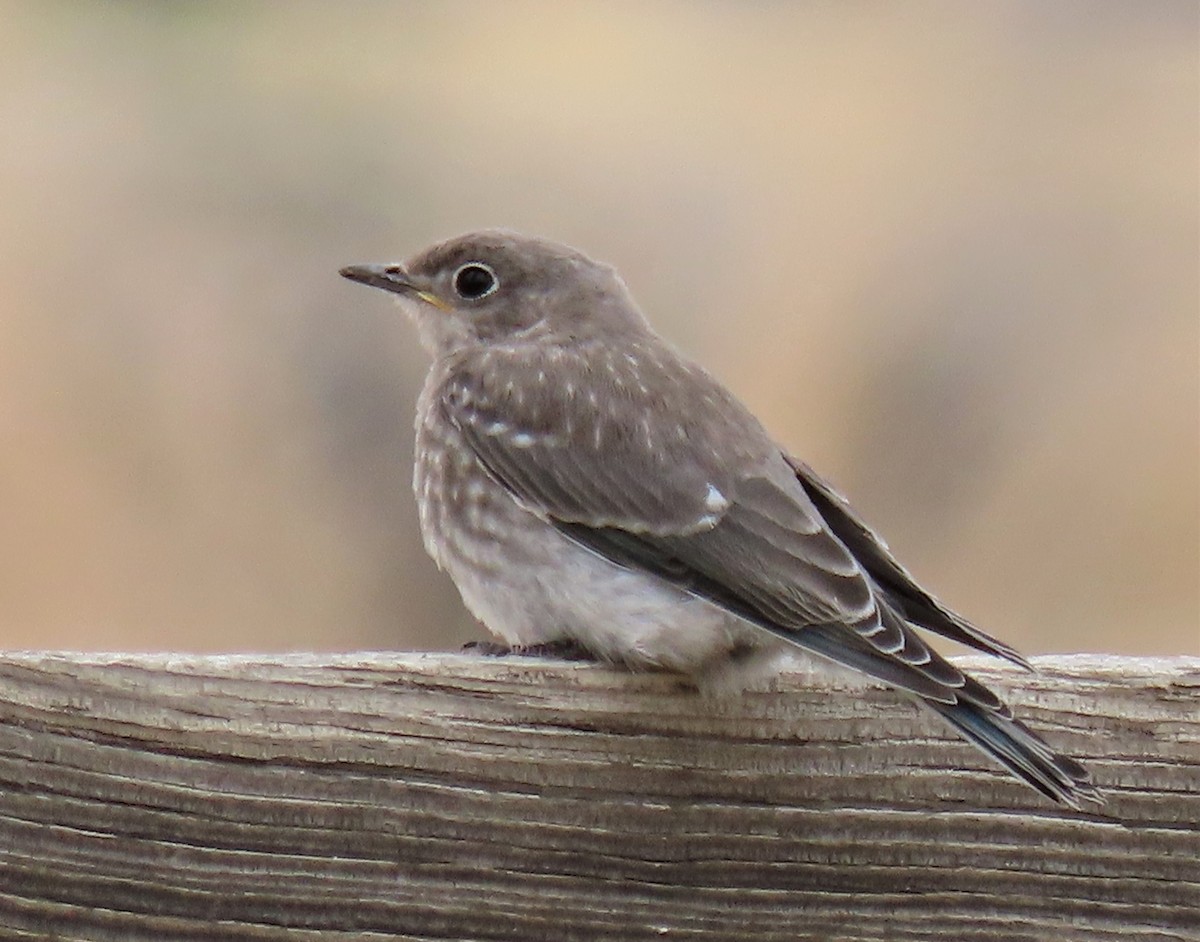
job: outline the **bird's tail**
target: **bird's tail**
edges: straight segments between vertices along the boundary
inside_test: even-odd
[[[923,699],[927,706],[940,715],[963,736],[1025,782],[1050,798],[1078,810],[1085,803],[1103,804],[1104,800],[1099,791],[1092,785],[1088,771],[1077,761],[1056,752],[1019,720],[963,699],[953,705]]]
[[[921,648],[927,659],[916,665],[871,648],[868,643],[842,626],[814,625],[794,633],[776,629],[776,634],[794,644],[906,690],[952,725],[962,736],[1039,792],[1076,810],[1086,803],[1104,804],[1103,796],[1091,783],[1089,772],[1079,762],[1056,752],[1036,734],[1013,716],[1010,709],[995,693],[930,650]],[[904,633],[912,630],[903,625]]]

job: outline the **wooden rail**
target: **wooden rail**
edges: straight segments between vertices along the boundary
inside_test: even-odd
[[[1102,813],[1075,813],[1054,806],[998,769],[911,703],[882,688],[803,668],[781,676],[774,690],[723,700],[705,699],[668,676],[634,676],[588,665],[514,658],[403,654],[227,657],[0,653],[0,938],[116,940],[614,940],[1004,940],[1200,940],[1200,659],[1043,658],[1037,675],[963,658],[980,678],[1005,691],[1019,715],[1089,766],[1109,799]]]

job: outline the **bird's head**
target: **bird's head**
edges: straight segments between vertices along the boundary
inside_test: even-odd
[[[402,264],[356,265],[340,270],[345,278],[395,293],[401,305],[416,323],[423,345],[437,356],[478,345],[509,344],[527,342],[567,344],[589,339],[628,336],[649,329],[616,271],[566,246],[505,231],[489,230],[469,234],[435,245]]]

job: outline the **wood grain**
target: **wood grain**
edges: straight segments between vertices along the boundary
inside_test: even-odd
[[[911,703],[882,688],[808,669],[782,675],[771,690],[720,700],[701,697],[671,677],[624,674],[589,665],[523,659],[411,654],[223,657],[0,653],[0,937],[105,940],[757,940],[1200,940],[1200,659],[1041,658],[1037,675],[963,658],[980,678],[1006,692],[1018,713],[1059,748],[1084,760],[1109,798],[1102,814],[1059,809],[999,770]]]

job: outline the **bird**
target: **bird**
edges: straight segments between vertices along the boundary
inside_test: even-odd
[[[671,671],[704,681],[797,649],[871,677],[917,699],[1009,772],[1055,802],[1077,810],[1104,799],[1079,761],[1057,752],[1018,718],[996,693],[940,655],[918,632],[918,628],[1031,669],[1020,652],[978,629],[922,588],[835,488],[776,442],[760,421],[721,383],[655,332],[616,270],[566,245],[499,229],[473,232],[432,245],[403,263],[352,265],[339,271],[346,279],[393,293],[432,360],[417,402],[414,486],[424,547],[455,584],[467,608],[509,651],[570,651],[633,670]]]

